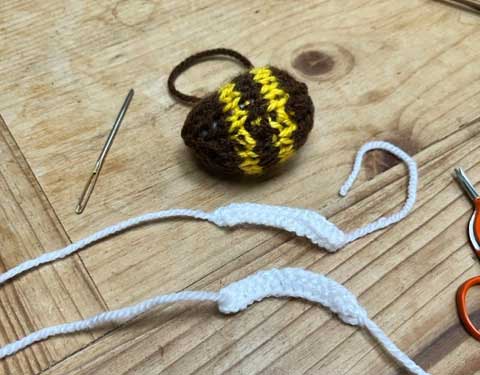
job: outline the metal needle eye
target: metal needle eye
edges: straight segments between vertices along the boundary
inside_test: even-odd
[[[477,199],[479,198],[479,194],[471,182],[465,174],[463,170],[460,168],[455,168],[455,171],[456,177],[458,181],[469,197],[472,201]]]
[[[119,112],[112,128],[110,132],[98,158],[96,162],[93,170],[85,186],[75,210],[76,214],[81,214],[84,210],[93,191],[101,170],[104,162],[109,151],[112,145],[114,139],[122,122],[134,94],[134,90],[132,88],[128,94]]]

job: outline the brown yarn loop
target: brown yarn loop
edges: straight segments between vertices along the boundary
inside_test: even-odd
[[[206,50],[192,55],[184,60],[173,69],[168,79],[168,90],[172,96],[186,103],[193,104],[200,102],[201,98],[183,93],[178,90],[175,85],[176,79],[183,73],[191,67],[201,62],[213,57],[228,57],[235,61],[236,61],[248,69],[253,67],[252,63],[245,57],[239,53],[233,50],[225,48],[215,48],[217,49]]]

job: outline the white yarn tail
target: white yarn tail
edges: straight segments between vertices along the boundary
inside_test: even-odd
[[[0,359],[11,355],[35,343],[43,340],[49,337],[77,332],[91,329],[111,323],[123,323],[133,318],[162,304],[184,301],[217,301],[219,297],[217,293],[188,291],[171,294],[162,295],[146,300],[138,304],[124,308],[98,314],[87,319],[64,324],[57,325],[42,329],[28,335],[21,339],[6,345],[0,349]]]
[[[367,319],[364,325],[371,334],[394,359],[401,364],[413,374],[424,375],[429,375],[411,359],[397,347],[375,323],[369,319]]]
[[[44,254],[38,257],[24,262],[0,275],[0,285],[13,278],[27,271],[37,267],[43,264],[50,263],[56,260],[64,258],[86,247],[91,244],[108,237],[114,234],[139,225],[145,223],[155,221],[163,218],[174,217],[191,217],[201,219],[208,219],[209,214],[202,211],[183,209],[173,209],[146,214],[129,219],[108,227],[69,245],[61,249]]]
[[[407,191],[407,198],[401,210],[387,217],[382,217],[373,222],[346,234],[348,243],[375,231],[391,225],[405,218],[414,206],[416,199],[416,195],[418,183],[418,174],[416,162],[409,155],[399,148],[387,142],[379,141],[374,141],[363,145],[356,155],[355,161],[351,173],[339,191],[340,196],[346,196],[359,174],[361,167],[363,158],[366,153],[372,150],[378,149],[386,151],[394,155],[405,163],[408,169],[409,175],[409,179]]]
[[[110,323],[120,323],[129,320],[162,304],[183,301],[213,301],[218,303],[219,309],[222,313],[234,313],[244,310],[253,303],[268,297],[293,297],[300,298],[321,304],[339,316],[341,320],[351,325],[364,326],[393,357],[413,374],[420,375],[428,375],[394,344],[376,324],[368,319],[367,313],[350,291],[333,280],[319,274],[296,268],[285,268],[262,271],[226,286],[217,293],[200,291],[184,292],[158,296],[132,306],[117,310],[102,313],[87,319],[75,322],[63,324],[42,329],[27,336],[0,349],[0,359],[11,355],[34,343],[52,336],[61,335],[89,329]]]

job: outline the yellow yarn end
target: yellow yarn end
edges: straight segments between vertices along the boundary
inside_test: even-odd
[[[278,156],[281,162],[285,161],[293,155],[295,151],[292,136],[297,129],[297,125],[288,115],[285,108],[289,98],[288,94],[279,87],[279,82],[268,67],[253,68],[250,72],[253,76],[253,80],[261,85],[260,92],[264,99],[268,101],[267,113],[275,113],[274,120],[269,114],[268,119],[270,127],[278,130],[278,135],[272,136],[272,143],[279,148]]]
[[[259,155],[254,152],[256,141],[251,135],[245,127],[245,123],[248,117],[248,111],[244,109],[240,108],[239,104],[241,100],[241,93],[235,89],[235,83],[228,83],[219,90],[219,99],[223,106],[223,113],[229,113],[226,119],[230,125],[229,129],[230,137],[237,145],[235,148],[236,153],[242,160],[239,166],[246,174],[251,175],[261,174],[263,170],[259,164],[260,160]]]

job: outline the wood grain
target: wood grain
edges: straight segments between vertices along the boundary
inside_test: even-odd
[[[81,318],[102,310],[104,305],[102,300],[81,261],[76,256],[51,266],[46,266],[37,272],[27,274],[0,288],[0,341],[4,344],[37,329],[69,320]],[[2,246],[0,257],[0,268],[2,272],[23,261],[39,255],[49,249],[63,246],[68,242],[68,238],[46,198],[0,116],[0,157],[2,161],[0,165],[0,231]],[[0,372],[8,374],[36,374],[91,342],[99,333],[89,332],[77,336],[47,341],[0,362]]]
[[[332,256],[305,241],[277,231],[249,227],[225,231],[206,223],[177,220],[141,227],[93,246],[71,261],[92,278],[63,292],[73,297],[58,304],[79,303],[91,313],[104,307],[117,308],[160,293],[191,288],[215,289],[265,267],[296,265],[325,273],[348,286],[398,344],[434,374],[472,374],[480,369],[476,343],[463,332],[455,313],[454,292],[463,279],[480,271],[467,243],[465,230],[471,206],[451,177],[452,168],[461,164],[476,183],[480,180],[478,163],[480,72],[476,66],[480,53],[478,46],[480,17],[440,1],[416,0],[278,2],[107,0],[30,2],[14,0],[0,4],[0,75],[0,112],[5,116],[11,132],[48,201],[48,208],[66,237],[74,241],[108,224],[148,211],[172,207],[211,208],[234,201],[254,201],[317,209],[343,228],[352,229],[400,207],[404,198],[405,168],[380,151],[369,154],[360,179],[348,199],[338,199],[337,190],[350,169],[355,151],[366,141],[379,138],[393,142],[413,155],[421,166],[419,200],[412,215],[396,226],[358,241]],[[36,374],[55,362],[44,374],[342,374],[399,373],[398,369],[364,333],[340,323],[319,308],[299,301],[266,301],[235,317],[221,317],[211,305],[166,307],[110,332],[95,332],[98,339],[80,351],[93,337],[88,334],[48,341],[43,345],[67,345],[53,360],[27,370]],[[191,158],[178,134],[188,110],[167,95],[166,79],[173,66],[193,52],[219,46],[236,48],[258,65],[271,63],[287,70],[307,83],[316,108],[315,127],[305,147],[281,175],[260,183],[237,183],[208,176]],[[84,215],[74,214],[75,204],[126,92],[132,86],[137,92]],[[240,68],[223,60],[198,65],[178,80],[181,89],[201,96],[231,78]],[[61,244],[52,243],[19,257],[13,244],[1,256],[7,269],[23,259]],[[48,313],[9,311],[19,323],[29,319],[47,326]],[[13,234],[2,234],[11,241],[26,241],[17,220],[10,219]],[[17,358],[33,363],[35,355],[26,351]],[[37,273],[45,278],[52,271],[48,266]],[[3,289],[17,287],[22,278]]]

